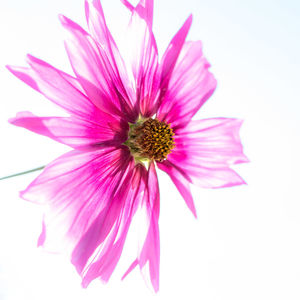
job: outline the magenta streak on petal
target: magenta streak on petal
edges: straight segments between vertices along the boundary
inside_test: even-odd
[[[122,277],[121,280],[124,280],[127,276],[129,274],[136,268],[134,267],[137,267],[139,263],[138,259],[135,259],[127,270]]]
[[[152,29],[153,21],[153,9],[154,3],[153,5],[153,0],[140,0],[140,1],[136,7],[135,7],[126,0],[121,0],[122,3],[133,13],[134,10],[139,14],[140,18],[144,19],[147,23],[150,29]]]
[[[113,197],[108,205],[105,209],[104,214],[100,214],[96,220],[89,229],[86,234],[82,237],[72,254],[72,262],[77,268],[78,272],[82,273],[83,277],[82,285],[86,288],[90,281],[98,277],[102,277],[104,264],[109,262],[103,261],[103,257],[107,252],[112,250],[112,246],[115,240],[120,224],[120,220],[125,203],[122,199],[126,199],[129,191],[129,187],[127,183],[121,182],[118,185],[124,196],[121,200],[119,195],[114,192]],[[88,259],[94,252],[97,248],[103,242],[103,247],[101,251],[93,261],[86,266]],[[123,178],[124,181],[128,181],[133,172],[130,169],[130,173],[124,174],[128,176]]]
[[[115,214],[114,221],[114,226],[104,241],[102,246],[96,255],[91,264],[87,265],[84,272],[83,287],[86,287],[94,278],[100,277],[104,282],[108,281],[119,260],[124,244],[127,233],[134,213],[136,209],[137,203],[143,189],[143,186],[139,184],[145,170],[136,166],[132,173],[128,173],[123,184],[120,184],[120,188],[116,194],[112,205],[118,205],[120,206],[117,214]],[[99,230],[93,229],[101,235],[102,231],[102,227],[99,227]],[[136,176],[139,183],[133,185],[133,181]],[[112,207],[108,209],[111,211]]]
[[[74,150],[60,157],[46,167],[42,173],[35,179],[21,195],[23,199],[38,203],[45,204],[49,207],[45,215],[46,234],[45,247],[48,251],[55,252],[59,252],[63,251],[69,253],[73,250],[75,246],[97,218],[104,211],[111,200],[111,196],[119,185],[120,181],[123,176],[126,169],[132,165],[132,159],[129,152],[126,148],[112,148],[114,147],[97,148],[93,147],[88,151],[82,151]]]
[[[128,2],[130,1],[125,0],[121,0],[122,3],[132,12],[134,10],[134,6],[130,3]]]
[[[111,112],[114,111],[118,114],[118,108],[116,107],[116,103],[111,103],[111,102],[106,91],[109,79],[107,74],[103,74],[105,69],[103,65],[103,58],[99,55],[97,46],[88,33],[77,24],[71,20],[64,16],[60,15],[61,24],[74,36],[71,42],[66,42],[66,49],[75,74],[91,100],[96,106],[105,111]],[[106,102],[102,99],[108,100]]]
[[[132,14],[131,20],[129,25],[127,38],[128,42],[128,54],[131,58],[132,72],[135,80],[137,104],[142,115],[146,117],[153,115],[154,111],[153,105],[154,106],[159,90],[159,79],[160,77],[158,67],[158,52],[156,43],[151,29],[144,18],[143,20],[135,8]]]
[[[211,118],[209,119],[205,119],[193,121],[183,128],[176,130],[176,142],[177,148],[181,149],[184,148],[189,150],[193,153],[198,152],[197,159],[201,159],[203,154],[203,160],[206,160],[209,167],[209,162],[211,162],[221,166],[246,162],[250,162],[244,154],[239,132],[243,121],[238,119],[228,118]]]
[[[106,24],[105,18],[101,4],[99,0],[94,0],[90,6],[89,1],[85,1],[85,5],[86,17],[89,28],[91,34],[95,40],[99,45],[99,50],[106,58],[109,62],[108,69],[109,75],[112,79],[112,83],[115,89],[119,94],[119,96],[123,98],[133,106],[134,106],[135,102],[135,97],[133,87],[128,77],[124,62],[121,56],[114,40]]]
[[[146,21],[149,27],[149,29],[152,29],[153,21],[153,0],[141,0],[135,9],[136,11],[139,15],[142,18]]]
[[[113,119],[112,117],[104,113],[100,114],[99,123],[73,117],[38,117],[29,112],[20,112],[16,117],[9,120],[11,124],[22,127],[34,132],[48,137],[74,148],[78,148],[93,145],[105,145],[109,146],[114,145],[121,145],[127,138],[126,130],[125,129],[127,124],[122,124]]]
[[[29,55],[28,58],[31,68],[8,66],[7,67],[14,75],[37,91],[43,94],[47,98],[70,113],[89,120],[96,112],[96,108],[92,102],[79,90],[77,84],[75,86],[76,79],[40,60]]]
[[[139,262],[141,269],[148,261],[149,263],[150,279],[152,283],[155,292],[157,292],[159,288],[159,275],[160,253],[159,228],[158,226],[159,210],[159,191],[157,175],[155,169],[153,161],[150,165],[148,173],[148,187],[147,191],[148,195],[148,201],[147,205],[150,221],[149,230],[143,247],[141,252],[139,256]]]
[[[189,122],[194,115],[208,99],[212,94],[216,87],[216,81],[213,76],[208,70],[210,66],[202,53],[202,46],[200,41],[196,42],[186,42],[183,47],[179,57],[174,68],[172,76],[169,82],[169,85],[158,111],[158,117],[159,119],[172,124],[173,129],[182,127]]]
[[[125,100],[120,94],[113,81],[113,71],[106,53],[100,44],[96,43],[94,39],[77,24],[64,16],[60,16],[62,25],[71,33],[71,40],[65,42],[66,49],[74,72],[89,98],[99,109],[123,118],[129,121],[133,122],[136,117],[132,110],[130,102]]]
[[[192,15],[190,15],[183,25],[173,38],[170,43],[162,58],[160,65],[161,71],[161,76],[160,83],[161,93],[159,98],[156,104],[156,109],[158,109],[162,101],[167,90],[170,79],[176,63],[179,55],[184,43],[192,23]]]
[[[249,161],[244,154],[239,135],[239,130],[241,125],[241,121],[235,119],[217,118],[215,119],[208,119],[196,121],[192,121],[185,127],[176,130],[175,139],[176,146],[168,157],[168,160],[191,178],[193,183],[205,188],[215,188],[228,187],[246,183],[235,171],[230,168],[231,164]]]
[[[145,281],[149,275],[154,291],[157,292],[159,289],[159,276],[160,252],[159,229],[158,225],[159,213],[159,190],[157,176],[155,169],[154,163],[152,162],[149,167],[147,185],[145,190],[143,199],[141,205],[145,206],[147,213],[149,221],[149,225],[143,246],[137,258],[130,266],[123,276],[123,280],[138,264],[143,273]],[[144,268],[148,261],[149,265],[149,274],[144,272],[147,272]]]
[[[124,184],[124,181],[128,180],[128,175],[132,175],[132,170],[133,166],[131,164],[125,171],[119,179],[112,192],[111,193],[111,198],[109,199],[107,204],[102,211],[91,225],[87,231],[82,237],[79,242],[76,246],[72,254],[72,262],[76,267],[78,272],[81,274],[88,260],[93,253],[100,244],[105,240],[112,228],[116,220],[119,216],[122,208],[123,201],[117,198],[117,193],[120,188],[125,193],[124,188],[128,187],[128,184]]]

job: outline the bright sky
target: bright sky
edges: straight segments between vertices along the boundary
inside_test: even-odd
[[[121,261],[108,286],[96,280],[86,291],[81,288],[80,279],[73,267],[64,257],[45,253],[36,248],[36,240],[41,227],[41,213],[38,208],[18,198],[18,191],[24,189],[37,174],[33,174],[0,182],[1,193],[0,210],[0,300],[105,299],[196,299],[211,300],[284,299],[295,300],[300,298],[300,208],[299,182],[300,152],[299,131],[300,127],[299,110],[300,87],[299,82],[300,59],[300,2],[295,0],[260,1],[218,0],[205,1],[193,0],[155,0],[154,29],[160,50],[164,49],[169,41],[192,11],[194,18],[189,40],[203,40],[205,53],[212,66],[212,70],[218,81],[217,91],[196,117],[237,117],[245,120],[241,133],[246,153],[251,160],[250,164],[237,166],[236,170],[247,180],[248,186],[217,190],[192,189],[199,217],[196,221],[166,176],[160,173],[161,201],[160,229],[161,233],[161,270],[160,291],[156,296],[146,287],[137,269],[122,283],[120,277],[135,251],[133,234],[129,238]],[[62,13],[85,26],[83,0],[16,0],[0,2],[0,34],[1,38],[0,59],[1,70],[0,135],[1,140],[0,177],[9,174],[43,165],[69,149],[52,141],[8,124],[7,119],[14,116],[18,111],[28,110],[39,115],[50,115],[61,114],[59,110],[37,93],[16,79],[3,66],[7,64],[25,65],[25,54],[30,53],[47,61],[59,68],[70,71],[62,42],[65,35],[57,19],[57,14]],[[107,20],[117,40],[122,36],[129,15],[118,0],[102,0]]]

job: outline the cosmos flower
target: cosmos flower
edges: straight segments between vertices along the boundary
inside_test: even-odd
[[[243,179],[230,168],[231,164],[246,162],[239,136],[240,120],[223,118],[191,120],[195,114],[211,96],[216,87],[216,81],[209,71],[209,64],[203,55],[201,42],[188,42],[186,38],[192,22],[191,15],[174,37],[160,60],[152,30],[153,12],[153,0],[141,0],[135,8],[126,0],[121,1],[131,12],[128,43],[130,58],[122,57],[106,24],[100,1],[95,0],[91,3],[85,3],[88,32],[66,17],[60,16],[61,23],[72,35],[65,45],[75,76],[71,76],[39,59],[28,54],[28,67],[7,67],[13,74],[67,112],[69,117],[38,117],[29,112],[21,112],[9,122],[74,148],[47,165],[43,171],[21,194],[21,198],[37,203],[45,204],[46,210],[42,231],[38,244],[52,251],[69,253],[72,262],[81,276],[84,287],[97,278],[108,281],[119,260],[132,219],[138,210],[146,211],[145,234],[136,259],[129,268],[125,276],[138,265],[151,282],[155,291],[159,289],[159,261],[160,257],[159,222],[160,199],[156,167],[168,174],[191,211],[196,217],[196,212],[190,188],[192,183],[205,188],[218,188],[244,184]]]

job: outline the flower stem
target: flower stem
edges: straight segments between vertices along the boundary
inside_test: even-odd
[[[26,174],[37,171],[41,170],[45,168],[45,166],[43,166],[33,169],[18,173],[10,175],[3,177],[0,178],[0,180],[2,180],[18,176]]]

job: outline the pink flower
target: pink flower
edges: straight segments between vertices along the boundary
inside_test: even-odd
[[[45,204],[47,208],[39,244],[52,251],[64,251],[70,254],[72,262],[83,279],[82,283],[85,288],[95,277],[108,281],[119,260],[131,221],[137,210],[145,208],[147,219],[146,234],[137,256],[125,275],[137,266],[142,269],[148,265],[149,277],[156,292],[159,287],[159,265],[160,249],[158,224],[160,201],[156,167],[166,172],[173,181],[192,213],[197,216],[189,185],[193,183],[205,188],[216,188],[233,186],[246,183],[237,173],[230,168],[231,164],[246,162],[239,136],[240,120],[223,118],[196,120],[191,119],[213,93],[216,87],[216,81],[208,69],[210,65],[203,56],[201,42],[187,42],[186,38],[192,22],[191,15],[172,39],[160,62],[152,30],[153,0],[141,0],[135,8],[126,0],[121,1],[132,12],[129,31],[132,40],[127,41],[132,55],[130,71],[127,67],[106,25],[100,1],[94,0],[91,5],[86,1],[86,14],[89,32],[64,16],[60,17],[63,26],[71,33],[72,39],[65,44],[75,78],[28,54],[28,67],[7,67],[13,74],[69,113],[70,117],[38,117],[28,112],[22,112],[9,121],[15,125],[49,137],[74,149],[51,162],[37,178],[21,193],[21,197],[32,202]]]

